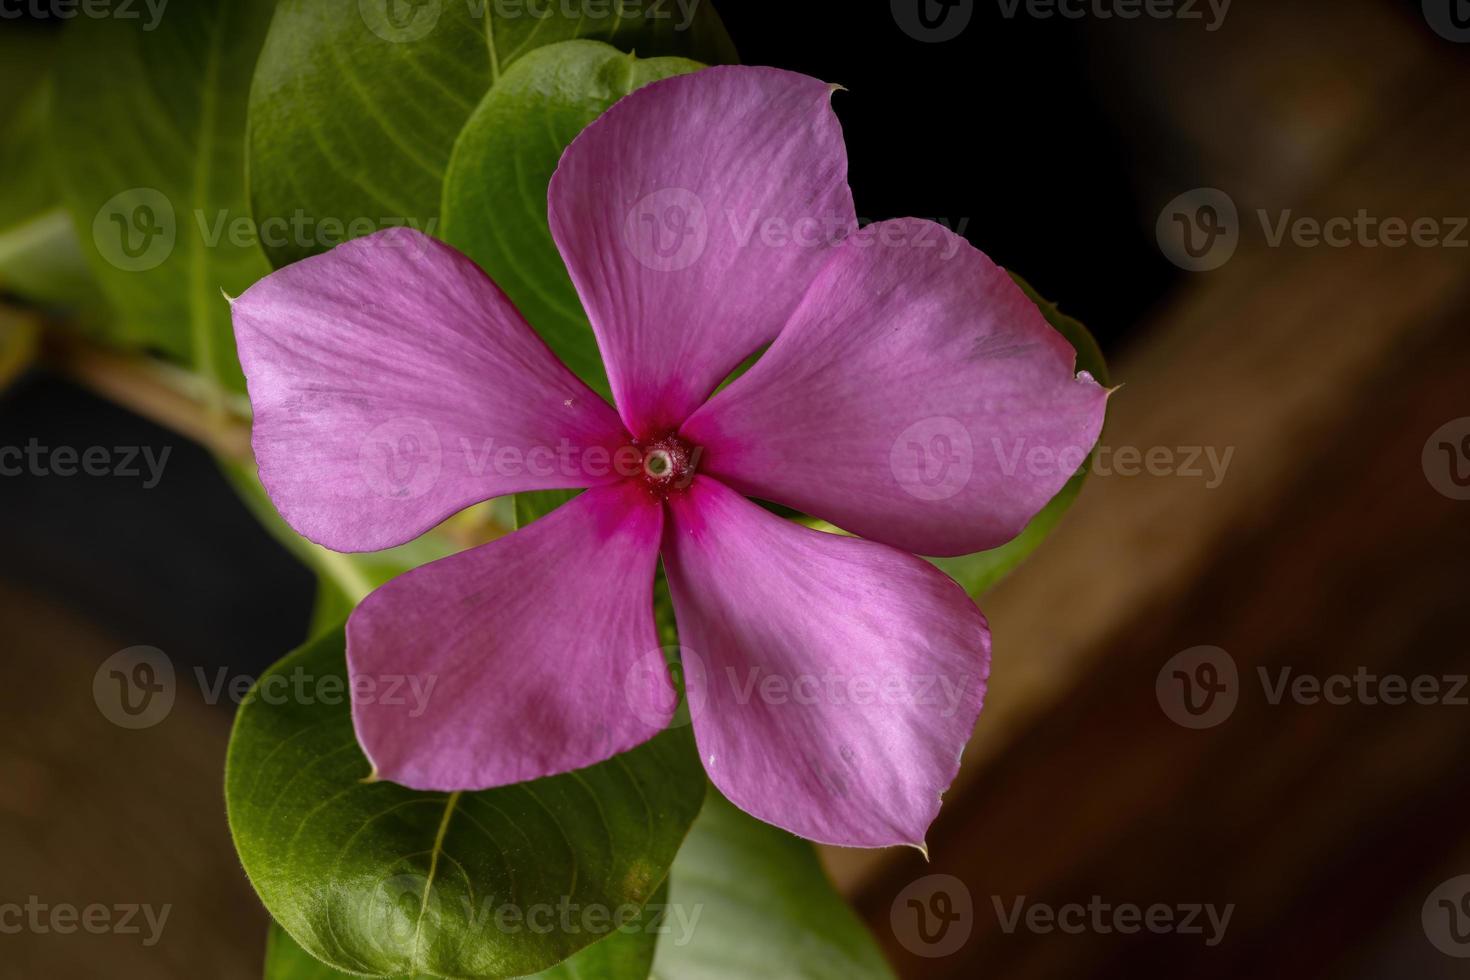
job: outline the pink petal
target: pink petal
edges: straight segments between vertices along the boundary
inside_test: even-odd
[[[1015,536],[1080,467],[1103,425],[1107,392],[1085,373],[1076,376],[1074,351],[1005,273],[963,239],[930,222],[905,219],[871,226],[839,249],[777,341],[747,373],[708,402],[681,428],[683,437],[704,449],[699,468],[743,493],[791,506],[861,535],[924,555],[960,555],[995,547]]]
[[[630,482],[590,489],[559,509],[504,538],[413,570],[375,591],[354,611],[347,625],[347,656],[353,688],[353,716],[358,739],[379,776],[417,790],[481,790],[590,766],[644,742],[667,726],[675,703],[667,672],[641,669],[650,656],[662,663],[652,612],[652,588],[663,521],[662,509]]]
[[[906,843],[920,847],[980,711],[989,664],[990,637],[985,618],[957,584],[926,562],[881,544],[814,531],[774,516],[708,477],[697,477],[686,495],[674,495],[664,557],[678,623],[696,742],[710,779],[733,803],[758,818],[820,843],[869,847]]]
[[[285,519],[302,535],[335,551],[371,551],[406,542],[464,507],[498,495],[532,489],[584,487],[616,477],[597,473],[599,456],[582,452],[591,446],[614,450],[627,439],[612,409],[563,367],[503,294],[468,257],[409,229],[392,229],[349,242],[266,276],[232,303],[233,322],[254,413],[253,445],[262,482]]]
[[[634,436],[647,437],[676,428],[736,366],[778,334],[835,242],[856,227],[841,128],[830,107],[831,85],[806,76],[770,68],[718,67],[655,82],[627,96],[584,130],[568,148],[549,186],[550,227],[597,335],[621,417]]]

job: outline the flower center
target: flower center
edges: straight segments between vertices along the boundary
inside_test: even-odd
[[[642,455],[641,469],[637,477],[651,493],[660,499],[666,498],[670,493],[686,489],[693,478],[700,452],[699,447],[693,447],[673,433],[666,433],[657,437],[633,443]]]

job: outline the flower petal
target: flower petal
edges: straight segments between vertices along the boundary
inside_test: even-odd
[[[804,837],[836,845],[871,847],[905,843],[920,847],[979,713],[988,671],[990,640],[986,619],[956,583],[923,560],[874,542],[815,531],[781,519],[708,477],[697,477],[685,495],[674,496],[663,558],[675,607],[696,740],[707,772],[720,791],[745,812]]]
[[[638,669],[651,654],[662,665],[652,612],[652,589],[664,514],[630,482],[588,490],[557,510],[506,537],[410,571],[374,592],[354,611],[347,624],[348,665],[353,685],[353,716],[358,739],[380,777],[420,790],[476,790],[529,780],[585,767],[642,743],[666,727],[676,702],[666,673]]]
[[[906,219],[869,226],[838,249],[777,341],[749,371],[706,403],[682,428],[683,437],[702,448],[700,470],[749,495],[788,505],[869,538],[924,555],[960,555],[996,547],[1018,534],[1084,461],[1103,424],[1107,392],[1085,373],[1075,376],[1075,352],[1004,272],[961,238],[930,222]]]
[[[584,487],[616,477],[598,473],[585,449],[612,450],[627,439],[613,410],[560,363],[500,291],[472,261],[448,246],[405,228],[395,228],[349,242],[266,276],[232,303],[232,317],[254,414],[253,445],[262,483],[285,519],[302,535],[335,551],[372,551],[406,542],[469,504],[521,490]]]
[[[800,300],[833,243],[856,228],[841,126],[830,106],[831,85],[806,76],[770,68],[718,67],[655,82],[625,97],[584,130],[568,148],[549,186],[550,227],[599,340],[617,405],[630,432],[642,438],[676,428],[741,361],[774,338]]]

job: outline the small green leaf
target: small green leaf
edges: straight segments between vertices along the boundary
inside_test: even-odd
[[[444,181],[442,238],[475,260],[496,281],[566,365],[606,398],[609,389],[599,351],[583,308],[548,228],[547,187],[566,147],[586,126],[629,92],[662,78],[698,70],[702,64],[677,57],[641,60],[600,42],[570,41],[539,48],[519,60],[487,94],[466,124],[454,148]]]
[[[655,958],[654,976],[671,980],[744,980],[751,977],[798,977],[808,980],[864,980],[894,976],[869,933],[832,887],[810,844],[742,813],[711,788],[702,811],[674,865],[670,890],[670,917]]]
[[[314,228],[329,220],[349,227],[354,220],[378,226],[411,223],[433,234],[439,215],[442,183],[454,142],[484,94],[521,58],[547,44],[574,39],[601,40],[643,56],[691,56],[707,62],[734,62],[734,49],[711,2],[650,4],[639,0],[560,0],[550,4],[519,0],[367,0],[333,5],[311,0],[282,0],[268,36],[250,94],[251,141],[250,152],[251,200],[260,221],[303,219]],[[322,235],[307,235],[265,242],[270,259],[277,267],[334,245]]]
[[[51,132],[57,170],[78,238],[118,318],[112,339],[121,344],[160,350],[194,367],[204,378],[243,392],[228,309],[220,291],[238,294],[269,270],[255,238],[245,198],[244,139],[248,84],[273,5],[261,0],[196,0],[174,6],[148,30],[136,19],[81,17],[67,26],[56,67]]]
[[[315,639],[265,673],[238,713],[227,759],[226,796],[231,828],[244,868],[272,916],[311,954],[346,972],[384,977],[408,973],[455,977],[516,977],[549,968],[632,920],[655,893],[702,802],[705,782],[687,729],[672,729],[633,751],[574,773],[486,791],[448,794],[415,791],[384,781],[367,781],[370,766],[356,743],[348,704],[343,632],[339,629]]]
[[[1051,501],[1033,518],[1020,535],[998,548],[965,556],[945,558],[930,558],[932,562],[954,578],[973,596],[978,597],[1015,569],[1045,540],[1080,493],[1091,463],[1090,455],[1081,471],[1069,480]],[[1026,281],[1012,273],[1012,278],[1038,307],[1051,325],[1072,345],[1077,354],[1077,370],[1089,372],[1102,385],[1109,384],[1108,370],[1100,349],[1084,325],[1060,312],[1056,305],[1041,298]]]
[[[534,975],[526,980],[645,980],[649,976],[658,935],[667,914],[668,885],[666,881],[634,922],[589,946],[562,963]],[[304,951],[279,924],[272,922],[269,930],[264,980],[349,980],[353,975],[332,968]]]

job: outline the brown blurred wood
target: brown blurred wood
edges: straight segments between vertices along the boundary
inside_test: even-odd
[[[267,917],[241,872],[228,834],[223,801],[223,762],[231,715],[230,706],[208,706],[190,675],[180,674],[176,701],[168,717],[153,728],[128,732],[107,721],[93,700],[93,675],[110,654],[144,640],[107,636],[86,625],[87,619],[0,580],[0,621],[8,676],[0,686],[0,714],[7,730],[0,740],[0,905],[37,899],[49,906],[146,905],[171,907],[156,945],[144,946],[150,930],[140,915],[141,934],[38,933],[30,929],[0,936],[0,977],[69,979],[106,976],[112,980],[256,980],[260,974]]]
[[[1470,505],[1438,495],[1421,473],[1419,456],[1429,433],[1470,408],[1470,305],[1461,305],[1381,364],[1371,391],[1335,436],[1304,446],[1297,482],[1272,507],[1240,530],[1178,599],[1135,620],[1105,645],[1106,658],[985,770],[983,781],[950,803],[931,836],[934,866],[908,859],[865,892],[864,910],[886,936],[890,897],[912,879],[940,870],[962,878],[975,900],[975,933],[961,954],[935,963],[917,959],[892,941],[889,951],[913,977],[1349,976],[1398,903],[1415,909],[1407,938],[1401,925],[1381,941],[1419,940],[1417,906],[1438,881],[1470,869],[1452,859],[1470,843],[1463,807],[1470,794],[1470,707],[1270,704],[1256,670],[1333,674],[1462,675],[1470,671],[1464,631],[1470,573]],[[1224,943],[1214,950],[1186,937],[1003,934],[992,901],[1087,902],[1094,893],[1115,902],[1211,902],[1238,906]],[[1240,705],[1223,725],[1203,731],[1184,730],[1167,719],[1155,698],[1155,676],[1173,654],[1203,643],[1229,650],[1242,672]],[[1463,964],[1435,954],[1415,977],[1460,975]]]
[[[1229,536],[1267,512],[1304,466],[1305,450],[1338,430],[1363,396],[1378,364],[1415,336],[1467,287],[1470,249],[1270,247],[1250,206],[1323,218],[1366,210],[1380,217],[1470,215],[1463,173],[1470,149],[1464,106],[1470,105],[1470,75],[1449,45],[1426,49],[1425,32],[1388,6],[1366,0],[1335,5],[1334,25],[1372,33],[1383,55],[1371,64],[1353,60],[1362,38],[1333,33],[1318,41],[1341,52],[1335,73],[1324,72],[1325,51],[1317,50],[1312,70],[1285,76],[1326,102],[1336,94],[1353,106],[1350,131],[1334,133],[1315,184],[1259,182],[1240,202],[1243,233],[1237,255],[1221,269],[1193,275],[1113,369],[1114,380],[1126,386],[1112,400],[1104,445],[1236,448],[1227,480],[1215,490],[1191,479],[1111,476],[1093,479],[1060,529],[1021,570],[983,599],[995,634],[995,661],[988,701],[952,796],[964,789],[1061,695],[1110,656],[1107,638],[1178,597]],[[1230,29],[1193,42],[1190,88],[1200,91],[1216,73],[1233,79],[1242,63],[1292,61],[1285,51],[1300,42],[1300,17],[1283,4],[1232,8]],[[1268,147],[1256,91],[1226,84],[1211,103],[1202,96],[1179,126],[1240,127],[1247,142]],[[884,852],[827,852],[826,862],[841,885],[856,890],[892,857]],[[1271,48],[1254,48],[1280,16],[1286,22]],[[1174,24],[1139,28],[1185,39],[1191,29]],[[1275,98],[1310,102],[1306,94],[1283,88]],[[1204,164],[1192,183],[1173,189],[1181,193],[1213,174]],[[1154,79],[1154,97],[1171,88],[1171,77]],[[1276,114],[1282,128],[1301,121]],[[1057,616],[1060,595],[1067,615]]]
[[[1426,946],[1417,907],[1466,844],[1458,800],[1470,797],[1457,763],[1470,741],[1470,709],[1253,708],[1245,703],[1224,728],[1195,734],[1169,724],[1153,697],[1154,676],[1173,653],[1206,642],[1230,649],[1260,702],[1255,664],[1428,673],[1470,669],[1462,625],[1470,583],[1470,506],[1435,494],[1419,466],[1422,444],[1441,423],[1470,413],[1470,249],[1268,246],[1255,212],[1412,218],[1469,216],[1470,76],[1462,53],[1434,37],[1406,4],[1357,3],[1233,6],[1227,29],[1202,38],[1196,25],[1115,25],[1112,64],[1136,67],[1118,100],[1145,107],[1183,165],[1153,173],[1159,203],[1200,184],[1227,190],[1242,209],[1241,249],[1223,269],[1191,276],[1113,371],[1126,388],[1113,399],[1105,445],[1235,448],[1227,480],[1216,490],[1184,477],[1095,477],[1062,527],[1024,567],[983,601],[995,633],[995,663],[986,710],[931,838],[932,865],[896,852],[827,852],[835,877],[853,891],[906,976],[1454,976],[1463,966]],[[1119,902],[1236,901],[1241,908],[1220,951],[1178,938],[1001,934],[990,897],[1086,902],[1095,893]],[[910,881],[927,873],[958,874],[976,899],[976,934],[959,954],[934,962],[913,956],[893,938],[891,900]],[[1389,946],[1418,959],[1410,973],[1371,964]]]

